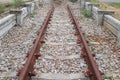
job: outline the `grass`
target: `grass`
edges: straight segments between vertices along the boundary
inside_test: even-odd
[[[120,3],[114,3],[116,2],[112,3],[107,3],[110,5],[117,8],[120,8]]]
[[[4,5],[2,4],[0,4],[0,13],[2,13],[6,10],[4,10]]]
[[[99,1],[97,0],[91,0],[92,3],[99,3]]]
[[[69,0],[74,3],[78,1],[79,0]]]
[[[34,12],[29,15],[33,18],[35,17],[35,13]]]
[[[25,3],[25,1],[21,0],[13,0],[12,5],[14,7],[18,7]]]
[[[104,79],[113,80],[114,80],[112,76],[104,76]]]
[[[107,10],[111,10],[115,11],[115,14],[113,16],[118,19],[120,20],[120,3],[112,3],[114,2],[110,3],[107,3],[101,2],[97,0],[91,0],[92,3],[96,3],[100,4],[100,9]]]
[[[91,15],[90,11],[89,11],[86,9],[83,10],[83,15],[86,17],[91,17]]]
[[[2,13],[9,9],[10,8],[14,7],[13,6],[13,4],[11,3],[3,3],[5,4],[1,3],[0,6],[0,13]]]
[[[26,2],[22,0],[14,0],[10,3],[0,3],[0,13],[2,13],[9,9],[10,8],[14,8],[19,7]]]

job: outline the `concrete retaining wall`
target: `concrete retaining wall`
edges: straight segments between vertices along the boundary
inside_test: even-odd
[[[2,38],[16,23],[16,16],[13,14],[11,14],[7,16],[0,20],[0,38]]]
[[[120,21],[109,15],[105,15],[104,17],[104,21],[103,25],[107,27],[112,33],[118,37],[118,38],[120,42]]]
[[[81,3],[80,2],[82,9],[86,9],[90,12],[94,19],[96,19],[98,25],[103,25],[109,29],[116,37],[117,35],[117,37],[120,42],[120,21],[117,19],[111,16],[114,12],[109,10],[102,10],[95,6],[97,5],[98,6],[97,4],[93,4],[90,2],[85,2],[85,0],[82,0],[80,1]]]
[[[93,12],[91,12],[93,17],[97,19],[97,13],[98,15],[97,11],[100,9],[97,7],[93,6],[92,11]]]
[[[47,4],[52,2],[52,0],[38,0],[41,2],[39,3]]]
[[[17,24],[21,25],[21,27],[24,21],[24,18],[28,15],[28,11],[27,7],[23,7],[25,8],[20,9],[21,12],[17,14],[15,13],[17,16]]]
[[[0,0],[0,3],[9,3],[15,1],[13,0]],[[30,1],[28,0],[23,0],[26,1]]]
[[[7,16],[0,19],[0,38],[4,37],[5,33],[6,35],[7,33],[13,26],[18,25],[22,26],[23,23],[26,16],[29,15],[34,12],[34,11],[36,7],[35,5],[37,5],[34,3],[39,3],[39,0],[38,2],[34,1],[36,2],[32,1],[34,2],[29,2],[24,5],[26,6],[22,8],[18,10],[19,9],[15,10],[17,9],[14,9],[9,12],[11,13],[7,15]]]

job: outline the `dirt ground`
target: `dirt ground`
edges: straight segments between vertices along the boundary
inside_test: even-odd
[[[109,2],[120,2],[120,0],[100,0],[98,1]]]

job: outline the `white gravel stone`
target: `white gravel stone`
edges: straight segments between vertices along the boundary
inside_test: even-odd
[[[82,74],[83,76],[83,71],[87,70],[87,66],[82,58],[80,58],[81,48],[76,44],[77,38],[74,34],[75,34],[75,30],[73,25],[69,17],[69,15],[67,11],[64,6],[58,6],[60,7],[56,7],[47,30],[45,35],[45,39],[46,43],[42,45],[42,47],[40,49],[40,53],[42,54],[42,58],[39,58],[37,61],[36,66],[35,64],[37,71],[39,71],[41,73],[46,75],[50,73],[58,75],[69,74],[73,74],[70,76],[74,76],[73,80],[74,79],[78,79],[77,80],[80,78],[80,79],[83,77],[75,78],[75,74]],[[46,79],[48,78],[54,80],[58,80],[58,79],[49,75],[47,78],[43,77]],[[74,55],[80,55],[77,58],[73,57],[69,57]],[[39,74],[37,74],[37,76],[42,76]],[[67,75],[66,78],[70,79],[71,80]],[[63,78],[58,78],[61,79]],[[47,56],[49,57],[46,57]],[[64,59],[65,58],[67,59]]]
[[[24,26],[20,27],[21,26],[16,26],[12,28],[6,36],[0,40],[0,46],[1,44],[0,49],[0,80],[5,80],[7,79],[12,80],[16,80],[14,79],[8,75],[6,75],[6,74],[11,72],[11,73],[15,73],[16,74],[18,70],[22,68],[22,67],[25,62],[26,57],[26,53],[32,48],[34,39],[37,37],[36,31],[37,32],[40,28],[40,27],[42,24],[47,14],[50,9],[50,5],[45,5],[45,6],[38,8],[40,9],[35,10],[35,14],[34,17],[30,17],[30,16],[26,18],[24,22]],[[16,77],[16,75],[12,76],[15,77]],[[5,74],[3,73],[7,73]]]
[[[88,41],[89,39],[89,42],[94,42],[96,43],[97,41],[97,44],[90,44],[90,47],[92,51],[96,56],[95,58],[99,67],[99,69],[105,73],[105,76],[114,76],[112,77],[116,80],[119,80],[120,78],[120,48],[117,43],[117,38],[107,29],[103,26],[97,26],[96,21],[91,18],[85,18],[82,14],[82,12],[80,12],[79,4],[74,4],[76,5],[72,5],[72,8],[74,12],[74,15],[76,15],[76,17],[80,23],[81,28],[82,26],[82,31],[86,32],[85,33],[85,36]],[[81,13],[79,14],[76,13]]]

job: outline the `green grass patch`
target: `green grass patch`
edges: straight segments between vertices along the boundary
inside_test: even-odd
[[[6,11],[8,9],[13,7],[13,3],[5,3],[3,4],[4,3],[0,4],[0,13],[2,13]]]
[[[117,8],[120,8],[120,3],[107,3],[110,5]]]
[[[99,3],[99,0],[91,0],[92,3]]]
[[[21,0],[13,0],[12,5],[14,7],[19,7],[25,3],[25,1]]]
[[[6,3],[4,4],[5,8],[8,8],[13,6],[12,3]]]
[[[35,17],[35,13],[34,12],[29,15],[33,18]]]
[[[14,0],[10,3],[1,3],[0,6],[0,13],[2,13],[11,8],[15,8],[19,7],[25,3],[25,1],[21,0]]]
[[[78,1],[79,0],[69,0],[74,3]]]
[[[4,4],[0,4],[0,13],[3,13],[5,11],[5,7]]]
[[[104,76],[104,79],[113,80],[114,80],[112,76]]]
[[[91,17],[91,15],[90,11],[89,11],[86,9],[83,10],[83,15],[86,17]]]

